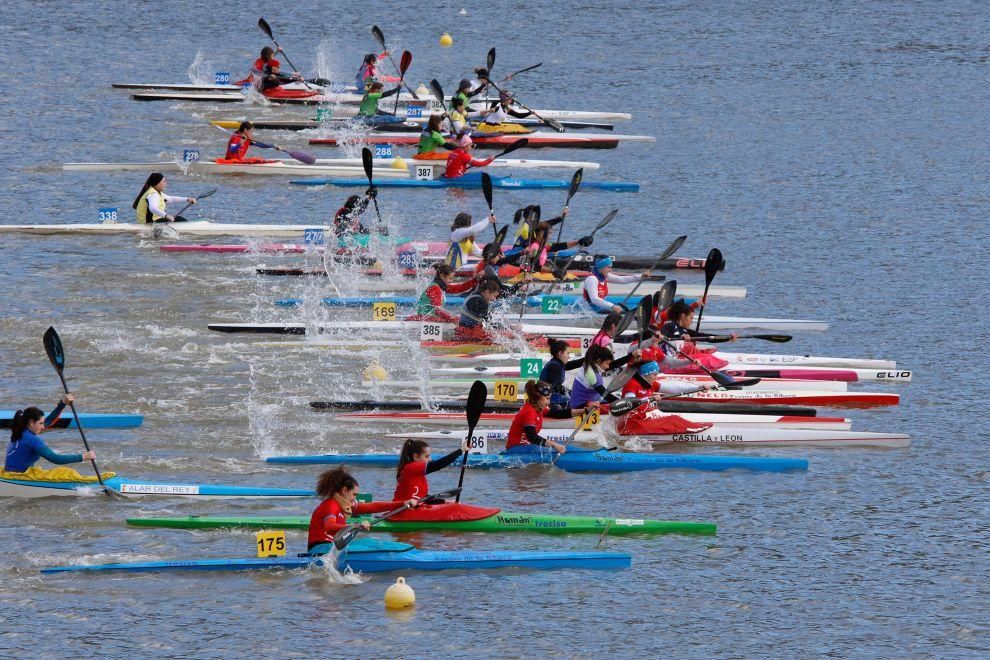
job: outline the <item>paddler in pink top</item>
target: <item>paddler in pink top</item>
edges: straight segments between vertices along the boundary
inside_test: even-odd
[[[494,156],[483,160],[474,159],[471,153],[473,149],[473,141],[469,135],[465,133],[460,136],[457,142],[457,148],[447,156],[446,172],[444,176],[449,179],[458,178],[464,175],[470,167],[483,167],[488,165],[494,160]]]

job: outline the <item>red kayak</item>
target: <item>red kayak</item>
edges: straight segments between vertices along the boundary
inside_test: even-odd
[[[887,393],[869,392],[823,392],[797,390],[789,391],[752,391],[744,390],[717,390],[703,392],[681,397],[670,397],[668,401],[689,401],[709,403],[804,406],[843,408],[867,408],[898,405],[900,395]]]

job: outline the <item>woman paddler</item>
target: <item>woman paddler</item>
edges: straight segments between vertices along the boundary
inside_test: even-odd
[[[453,97],[451,104],[451,109],[448,115],[452,124],[453,134],[458,135],[465,131],[470,131],[472,127],[468,122],[472,115],[467,111],[464,99],[460,97]]]
[[[622,390],[622,398],[646,399],[654,401],[660,400],[664,395],[675,396],[702,390],[714,389],[718,387],[717,383],[705,384],[688,382],[683,380],[660,380],[660,365],[655,361],[649,361],[640,365],[636,373],[624,386]]]
[[[570,345],[565,340],[550,338],[548,342],[549,350],[552,357],[543,368],[540,375],[540,381],[548,384],[550,388],[549,403],[545,416],[558,419],[563,419],[583,416],[590,408],[597,407],[597,403],[590,403],[583,409],[570,409],[570,393],[565,384],[566,372],[581,367],[584,363],[584,356],[570,361],[569,357]]]
[[[691,340],[695,337],[705,335],[692,329],[695,314],[694,309],[683,300],[679,299],[672,304],[667,311],[668,320],[661,328],[661,335],[670,341],[682,341],[681,351],[709,369],[720,369],[726,366],[728,362],[713,355],[716,349],[701,349]],[[700,371],[694,363],[684,367],[676,368],[664,368],[664,373],[672,373],[695,372]],[[677,352],[671,345],[664,343],[663,349],[668,357],[677,358]],[[738,334],[732,333],[730,341],[736,341]]]
[[[503,284],[496,278],[483,278],[480,282],[477,290],[466,299],[461,309],[460,316],[454,335],[455,340],[469,341],[494,342],[499,328],[492,325],[491,310],[491,305],[501,294]]]
[[[25,409],[16,411],[11,424],[11,436],[7,451],[4,469],[8,472],[22,473],[28,470],[41,458],[57,465],[73,464],[95,459],[95,453],[91,451],[71,454],[61,454],[54,451],[40,438],[41,434],[54,426],[66,405],[75,400],[73,394],[66,394],[51,413],[46,417],[40,409],[32,406]]]
[[[399,508],[404,504],[414,508],[418,502],[412,498],[405,502],[397,501],[357,502],[358,482],[343,466],[322,473],[317,481],[316,493],[323,501],[315,508],[310,521],[308,539],[309,552],[316,554],[328,553],[335,534],[347,525],[348,516],[363,514],[387,512]],[[360,524],[366,529],[370,528],[368,521]]]
[[[597,345],[591,345],[586,353],[584,360],[584,369],[575,377],[572,387],[569,405],[571,409],[585,408],[589,403],[611,403],[620,398],[613,394],[606,395],[607,390],[604,385],[603,373],[609,370],[613,364],[614,356],[611,350]],[[608,412],[602,407],[603,412]]]
[[[540,222],[535,227],[531,241],[526,251],[526,257],[531,263],[535,262],[534,271],[553,272],[554,268],[547,263],[549,253],[567,249],[577,246],[588,247],[593,243],[593,237],[589,235],[574,241],[568,241],[548,243],[551,226],[548,222]],[[543,244],[542,251],[539,247]]]
[[[465,212],[456,215],[451,227],[450,242],[445,261],[454,270],[461,268],[470,256],[480,257],[482,253],[481,248],[475,244],[475,236],[485,229],[489,223],[494,225],[496,221],[494,213],[490,214],[488,218],[472,224],[472,215]]]
[[[533,114],[528,111],[522,112],[512,108],[511,103],[513,96],[511,92],[503,90],[498,101],[494,103],[477,127],[478,131],[486,133],[532,133],[532,129],[517,123],[511,122],[511,118],[527,118]]]
[[[448,179],[458,178],[464,175],[470,167],[483,167],[488,165],[493,162],[494,156],[483,160],[476,159],[471,155],[475,144],[469,134],[464,133],[457,139],[457,148],[447,156],[446,168],[444,177]]]
[[[389,54],[387,50],[377,56],[373,53],[365,55],[363,62],[355,78],[356,85],[358,93],[363,93],[374,81],[395,82],[399,82],[399,78],[379,73],[377,66],[378,61],[385,59]]]
[[[163,174],[157,172],[150,174],[132,205],[136,212],[136,223],[175,222],[187,221],[181,216],[169,215],[166,210],[167,203],[176,203],[184,201],[191,204],[196,204],[196,199],[191,197],[183,197],[168,195],[164,192],[167,183]]]
[[[446,323],[458,323],[458,318],[444,310],[447,292],[456,295],[468,293],[474,289],[478,281],[478,277],[473,277],[458,283],[453,283],[454,271],[447,263],[438,263],[433,265],[435,272],[434,278],[430,285],[426,288],[417,301],[416,314],[405,319],[412,321],[422,321]]]
[[[393,497],[396,502],[407,500],[411,498],[423,498],[429,495],[429,486],[427,476],[451,465],[468,450],[466,439],[461,447],[435,460],[431,460],[431,451],[428,443],[422,440],[408,439],[401,449],[397,471],[397,482]]]
[[[620,305],[607,302],[608,288],[608,282],[621,284],[637,282],[650,276],[650,269],[639,275],[618,275],[612,272],[613,259],[608,256],[600,256],[595,259],[591,275],[586,278],[582,286],[582,294],[585,302],[594,310],[607,312],[611,311],[620,313],[625,311]]]
[[[432,114],[429,119],[420,136],[417,153],[412,158],[422,160],[446,160],[448,155],[446,152],[457,148],[456,144],[448,139],[442,132],[442,126],[443,116],[438,114]],[[437,151],[442,148],[446,151],[442,152]]]
[[[254,124],[249,121],[244,121],[239,126],[235,133],[231,135],[228,141],[223,161],[237,163],[260,163],[267,162],[265,158],[247,158],[247,154],[250,147],[255,141],[253,134]]]
[[[379,109],[379,101],[384,98],[398,94],[401,90],[401,86],[397,86],[390,90],[384,91],[384,85],[380,82],[373,82],[369,86],[361,101],[357,117],[362,120],[366,120],[374,118],[393,120],[395,119],[395,115]]]
[[[297,73],[283,75],[280,71],[280,61],[274,58],[275,54],[282,52],[281,46],[274,50],[267,46],[262,49],[259,57],[254,63],[248,78],[262,92],[296,80],[301,80],[301,76]]]
[[[526,451],[531,446],[547,446],[562,454],[566,452],[566,447],[558,442],[545,438],[539,435],[543,425],[543,418],[548,409],[551,392],[551,386],[543,381],[528,380],[525,386],[525,403],[513,419],[508,432],[505,449],[509,451]]]

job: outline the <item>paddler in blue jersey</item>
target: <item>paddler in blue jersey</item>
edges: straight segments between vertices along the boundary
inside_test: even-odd
[[[187,220],[181,216],[175,216],[167,213],[165,205],[184,201],[190,204],[196,204],[196,199],[192,197],[180,197],[165,194],[166,180],[162,173],[154,172],[147,179],[132,205],[136,213],[136,223],[181,222]]]
[[[69,454],[61,454],[51,450],[40,437],[42,433],[51,428],[58,420],[66,405],[74,401],[73,394],[66,394],[52,412],[46,417],[38,407],[31,407],[16,411],[11,424],[11,435],[7,450],[4,469],[8,472],[24,473],[41,458],[58,465],[72,464],[95,459],[95,453],[91,451]]]
[[[470,256],[478,257],[482,256],[482,249],[475,244],[475,237],[490,224],[494,225],[496,221],[495,213],[490,214],[487,219],[472,224],[472,215],[462,212],[456,216],[451,226],[450,244],[444,261],[455,271],[462,267]]]

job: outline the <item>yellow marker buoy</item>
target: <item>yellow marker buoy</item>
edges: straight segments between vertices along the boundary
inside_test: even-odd
[[[371,380],[384,381],[388,379],[388,373],[380,364],[376,358],[366,368],[363,373],[364,380]]]
[[[429,96],[431,92],[423,83],[420,83],[416,90],[416,94],[419,96]]]
[[[453,43],[453,40],[449,33],[444,33],[440,38],[439,42],[440,46],[445,47],[451,47]]]
[[[408,166],[404,159],[399,156],[395,156],[392,163],[391,167],[394,169],[403,170],[408,170]]]
[[[415,594],[411,587],[406,583],[404,577],[398,577],[395,584],[392,585],[386,590],[384,602],[386,607],[392,609],[403,609],[415,604]]]

